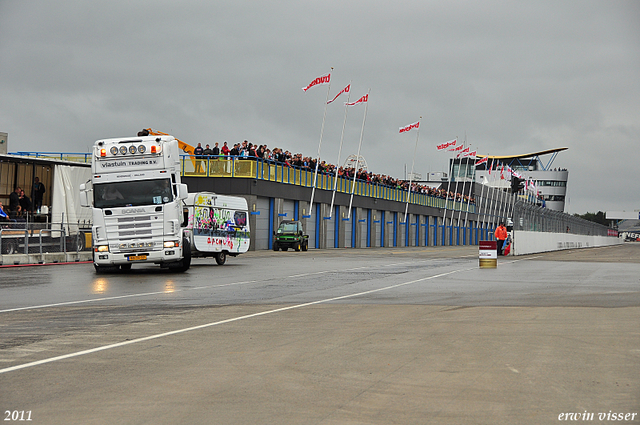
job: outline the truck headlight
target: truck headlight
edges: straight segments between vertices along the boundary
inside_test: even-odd
[[[164,244],[164,248],[168,248],[179,247],[179,242],[177,241],[165,241]]]
[[[95,248],[96,252],[109,252],[109,248],[108,245],[100,245],[102,246],[98,246]]]

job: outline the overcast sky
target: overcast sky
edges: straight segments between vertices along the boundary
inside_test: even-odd
[[[464,139],[482,154],[513,155],[567,146],[552,166],[569,169],[567,213],[640,209],[640,168],[638,157],[640,134],[640,1],[404,1],[204,1],[74,1],[0,0],[0,131],[9,133],[9,151],[48,151],[87,152],[96,139],[134,135],[145,126],[169,133],[190,144],[247,141],[316,156],[328,86],[300,90],[315,78],[332,70],[331,95],[352,82],[351,101],[370,91],[362,150],[371,171],[404,178],[405,164],[410,170],[417,132],[399,134],[398,127],[415,122],[422,115],[415,172],[446,171],[448,156],[435,150],[436,145],[455,138]],[[321,155],[323,159],[336,164],[344,113],[342,101],[328,106]],[[361,105],[349,108],[342,159],[357,150],[365,108]]]

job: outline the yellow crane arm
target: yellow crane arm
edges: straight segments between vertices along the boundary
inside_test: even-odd
[[[179,148],[185,153],[190,155],[194,155],[194,147],[176,138],[179,144]],[[150,135],[169,135],[169,134],[148,128],[149,129],[145,129],[149,132]]]

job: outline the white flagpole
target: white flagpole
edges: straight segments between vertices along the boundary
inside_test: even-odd
[[[489,218],[487,221],[487,228],[488,228],[493,225],[494,219],[495,221],[494,214],[494,205],[498,204],[497,198],[498,200],[498,195],[496,192],[496,188],[494,187],[490,187],[491,191],[491,205],[489,208]],[[497,180],[496,175],[498,171],[497,168],[494,172],[494,177],[493,175],[494,184],[496,180]]]
[[[364,128],[367,114],[368,106],[368,96],[370,89],[367,93],[367,99],[364,114],[361,132],[359,144],[357,153],[356,162],[356,166],[354,171],[354,175],[352,183],[350,200],[348,214],[348,218],[350,219],[355,186],[355,182],[357,175],[359,164],[359,160],[361,147],[363,136]]]
[[[498,215],[496,217],[496,227],[503,219],[504,221],[504,208],[505,204],[504,199],[506,195],[504,191],[504,189],[501,184],[500,187],[500,204],[498,207],[498,212],[497,210]],[[500,177],[500,180],[502,180],[502,177]]]
[[[490,180],[491,176],[490,171],[493,166],[493,158],[490,163],[487,161],[488,166],[486,167],[487,171],[486,183],[487,187],[487,193],[488,191],[487,198],[488,204],[490,204],[489,198],[490,196]],[[487,212],[488,210],[483,199],[483,214],[482,227],[484,228],[487,217]],[[483,189],[484,191],[484,186]]]
[[[453,203],[451,211],[451,226],[453,232],[453,220],[455,212],[456,198],[459,180],[460,170],[461,166],[460,161],[458,165],[458,170],[456,178],[456,182],[453,199]],[[470,149],[468,148],[470,147],[466,146],[466,141],[465,139],[463,146],[465,146],[466,147],[462,150]],[[462,153],[458,154],[456,159],[461,160],[460,156],[461,154]],[[454,158],[454,162],[455,164],[455,160]]]
[[[417,153],[417,149],[419,134],[420,127],[418,125],[416,141],[415,145],[413,158],[410,177],[409,184],[409,190],[408,192],[404,218],[405,225],[408,225],[407,221],[408,207],[410,198],[411,190],[412,179],[414,171],[415,158]],[[420,120],[422,120],[422,116],[421,115]]]
[[[320,141],[319,142],[318,151],[315,170],[311,197],[309,209],[309,215],[311,215],[313,211],[313,205],[316,186],[318,169],[320,161],[320,154],[322,141],[327,109],[330,92],[331,80],[329,79],[328,89],[324,107],[323,119],[321,129]],[[334,69],[331,67],[331,71]]]
[[[452,174],[453,162],[454,162],[452,157],[452,161],[450,165],[449,174],[449,179],[446,192],[445,195],[445,206],[443,214],[443,237],[446,231],[446,216],[448,204],[448,198],[450,190],[450,186]],[[436,231],[437,233],[437,228]]]
[[[348,107],[345,103],[345,111],[342,130],[339,150],[338,157],[336,165],[337,166],[335,174],[331,205],[329,213],[329,217],[331,218],[337,189],[338,174],[338,170],[340,167],[340,162],[341,152],[343,145],[344,132],[347,118]],[[347,103],[349,103],[350,97],[351,89],[349,89]],[[349,88],[351,84],[351,80],[349,86]]]
[[[479,215],[480,209],[484,210],[483,215],[483,219],[481,229],[483,229],[484,223],[484,219],[486,216],[486,207],[483,196],[485,185],[483,182],[481,189],[480,196],[477,201],[478,202],[482,202],[482,208],[476,203],[478,207],[478,221],[479,223],[479,219],[480,213]],[[486,164],[488,164],[488,154],[487,156],[487,160]],[[488,179],[487,177],[486,182],[488,185]],[[476,168],[475,172],[477,173],[477,165]],[[486,167],[485,165],[485,169],[488,169],[487,165]]]
[[[507,186],[507,191],[503,191],[503,204],[501,209],[502,211],[502,216],[501,214],[502,220],[500,220],[506,222],[506,218],[508,202],[508,193],[510,189],[510,185]],[[512,175],[511,168],[509,168],[509,173],[512,177],[508,180],[510,181],[513,176]]]
[[[497,225],[498,216],[499,212],[499,205],[501,197],[500,185],[498,185],[493,189],[498,191],[495,194],[495,208],[493,209],[491,226],[496,227]],[[498,181],[502,180],[502,176],[503,174],[501,170],[500,175],[500,177],[496,176],[496,181]]]
[[[472,188],[473,183],[475,180],[476,166],[477,156],[474,156],[473,171],[472,179],[470,183],[470,192],[467,201],[467,208],[465,214],[465,220],[464,222],[466,227],[468,221],[468,217],[471,195]],[[463,197],[464,195],[464,187],[463,189]],[[468,165],[468,160],[467,162],[467,167]],[[477,149],[476,152],[477,154]]]
[[[469,161],[468,156],[465,156],[466,160],[465,167],[465,174],[464,176],[465,180],[463,180],[462,193],[461,192],[462,198],[458,218],[458,228],[459,226],[462,210],[462,205],[464,205],[464,192],[466,184],[466,179]],[[471,151],[471,146],[469,143],[468,147],[470,151],[469,154]],[[466,143],[466,130],[465,132],[465,145]],[[459,171],[461,167],[461,161],[459,164]]]

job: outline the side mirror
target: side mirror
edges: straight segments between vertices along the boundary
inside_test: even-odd
[[[80,205],[83,207],[89,207],[91,206],[89,202],[88,195],[88,193],[86,189],[86,185],[84,183],[79,186],[80,193],[79,194]]]
[[[187,199],[188,195],[188,188],[186,184],[180,184],[178,187],[178,198],[182,200]]]

